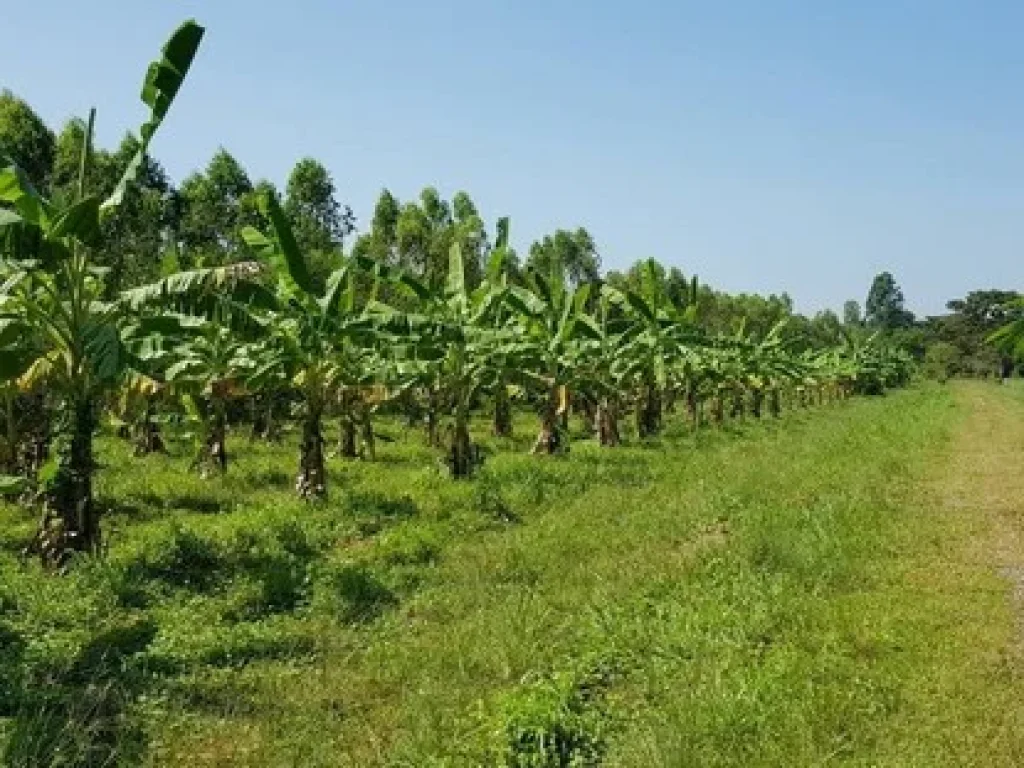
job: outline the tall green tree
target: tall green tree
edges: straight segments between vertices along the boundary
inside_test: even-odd
[[[890,272],[886,271],[876,275],[870,288],[865,304],[865,320],[870,326],[883,330],[892,330],[909,327],[914,323],[914,315],[906,309],[903,292]]]
[[[399,202],[388,189],[383,189],[375,206],[369,230],[358,237],[353,247],[353,255],[374,260],[392,266],[397,266],[398,224],[402,210]]]
[[[0,156],[5,155],[19,165],[37,189],[48,191],[55,153],[55,136],[45,123],[24,100],[17,97],[10,91],[5,89],[0,92]]]
[[[329,172],[319,161],[308,157],[299,161],[293,169],[287,181],[284,209],[292,225],[298,246],[307,253],[336,251],[342,247],[345,239],[355,231],[355,217],[350,207],[341,205],[336,198],[336,188]]]
[[[553,234],[545,237],[531,246],[526,262],[526,267],[544,275],[550,274],[553,265],[561,265],[566,281],[573,287],[600,282],[600,272],[601,260],[595,242],[589,232],[581,227],[574,231],[558,230]]]
[[[464,271],[463,280],[467,289],[471,291],[481,284],[485,264],[490,246],[484,222],[468,193],[461,191],[456,193],[452,200],[454,235],[454,242],[459,245],[462,255],[462,263]]]
[[[860,326],[862,319],[860,304],[854,300],[847,300],[843,306],[843,321],[844,325],[851,327]]]
[[[949,314],[929,319],[927,327],[934,344],[942,345],[942,354],[948,362],[948,372],[953,375],[987,375],[1002,364],[1004,375],[1008,374],[1014,362],[1024,361],[1024,350],[1004,335],[993,336],[1000,327],[1020,327],[1024,318],[1024,306],[1021,302],[1021,294],[1016,291],[989,289],[969,292],[966,296],[947,302]],[[947,345],[955,350],[955,354],[950,355]]]
[[[108,292],[112,295],[123,289],[154,281],[159,278],[162,257],[177,228],[179,210],[176,193],[163,167],[147,153],[144,153],[136,181],[125,193],[121,205],[103,222],[104,248],[97,256],[96,262],[111,269],[106,281]],[[139,150],[140,142],[135,136],[127,134],[115,152],[109,154],[105,160],[111,178],[115,178],[124,172]]]
[[[79,117],[73,117],[65,122],[55,139],[53,162],[49,187],[52,202],[56,204],[70,204],[79,192],[80,181],[86,194],[102,194],[103,190],[109,189],[116,180],[116,173],[107,153],[101,150],[92,149],[88,171],[84,177],[80,176],[80,161],[87,128],[86,120]]]
[[[178,237],[192,258],[199,257],[208,265],[229,263],[240,258],[244,252],[240,229],[247,224],[242,218],[242,213],[246,208],[243,203],[254,191],[250,178],[240,163],[222,147],[213,157],[203,172],[193,174],[183,181],[179,190],[181,210]]]

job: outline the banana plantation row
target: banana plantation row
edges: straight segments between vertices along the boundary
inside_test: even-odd
[[[507,219],[501,219],[482,283],[470,289],[461,250],[452,246],[446,284],[435,286],[370,257],[343,258],[325,282],[315,279],[276,197],[269,191],[259,200],[267,231],[248,227],[242,232],[252,260],[214,268],[174,271],[155,283],[112,295],[92,257],[103,248],[101,222],[119,205],[191,65],[204,31],[192,21],[177,30],[146,74],[142,97],[151,114],[140,130],[139,153],[112,194],[104,200],[86,194],[93,120],[90,116],[81,151],[78,196],[66,204],[45,200],[11,159],[0,157],[0,245],[3,257],[0,291],[0,378],[7,408],[1,458],[6,474],[3,491],[28,495],[44,509],[35,548],[48,563],[60,563],[70,551],[94,549],[100,540],[98,513],[93,501],[94,437],[101,412],[112,413],[144,452],[162,449],[159,425],[164,414],[184,414],[198,426],[196,468],[207,475],[227,470],[226,430],[231,411],[250,407],[255,430],[271,436],[285,409],[301,426],[296,492],[316,500],[326,496],[324,419],[340,420],[342,454],[373,453],[372,413],[383,407],[421,421],[454,477],[469,477],[481,459],[469,431],[471,413],[490,409],[496,435],[509,435],[516,400],[535,407],[540,417],[534,453],[567,452],[569,411],[582,414],[604,447],[619,444],[622,418],[633,413],[639,439],[657,434],[665,412],[681,403],[695,425],[746,413],[779,415],[784,403],[803,404],[899,385],[910,376],[910,359],[876,339],[848,339],[841,347],[793,351],[779,324],[761,339],[742,331],[724,338],[703,329],[694,295],[672,301],[653,277],[634,290],[571,282],[559,264],[510,279]]]

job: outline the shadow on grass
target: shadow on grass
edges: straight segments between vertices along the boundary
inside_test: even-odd
[[[21,672],[21,655],[17,648],[4,652],[4,670],[14,667],[20,671],[13,682],[11,694],[0,699],[11,707],[12,726],[4,757],[4,765],[23,766],[72,765],[85,767],[142,764],[145,747],[144,732],[129,708],[145,687],[148,676],[143,668],[140,655],[153,641],[158,629],[152,621],[144,620],[107,629],[86,644],[71,663],[60,668],[44,667]]]
[[[153,509],[160,510],[178,510],[200,514],[215,514],[230,511],[233,506],[231,502],[211,496],[185,492],[179,493],[170,492],[162,495],[148,492],[138,496],[139,501]]]
[[[346,512],[356,519],[361,534],[365,536],[374,534],[379,532],[390,523],[414,517],[419,513],[419,507],[409,494],[396,497],[373,491],[361,491],[349,490],[346,494]]]
[[[259,488],[265,486],[280,490],[289,490],[293,488],[295,483],[294,476],[286,471],[278,469],[269,469],[256,473],[254,473],[247,478],[247,484],[255,488]]]
[[[346,623],[365,622],[377,617],[385,610],[399,604],[396,596],[366,565],[349,563],[325,565],[317,579],[313,602],[314,610]]]

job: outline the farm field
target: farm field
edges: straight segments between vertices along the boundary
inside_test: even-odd
[[[760,53],[740,69],[705,62],[709,72],[768,76],[733,90],[738,112],[718,111],[729,88],[656,86],[682,63],[673,53],[730,50],[682,24],[703,45],[690,48],[662,22],[674,61],[615,72],[544,95],[562,61],[615,63],[624,21],[653,11],[616,7],[615,44],[577,55],[597,12],[573,13],[571,46],[560,29],[551,60],[473,41],[545,43],[530,8],[514,8],[520,29],[485,23],[483,6],[436,35],[423,20],[408,27],[452,60],[390,43],[402,24],[360,24],[327,3],[299,14],[248,14],[244,26],[211,7],[213,54],[198,20],[179,22],[141,76],[141,120],[105,91],[124,86],[105,54],[133,63],[162,12],[103,14],[91,4],[85,26],[80,11],[53,12],[45,67],[19,67],[12,87],[0,89],[0,763],[17,767],[284,766],[579,768],[586,766],[1024,766],[1024,295],[1004,284],[1017,270],[1010,206],[1006,169],[962,142],[949,115],[931,114],[873,49],[892,30],[850,50],[884,68],[866,90],[826,79],[830,66],[799,66],[823,87],[784,86],[782,59]],[[355,79],[333,66],[313,66],[311,34],[345,22],[347,59],[374,63]],[[892,271],[877,271],[861,306],[849,286],[889,259],[927,289],[911,306]],[[887,120],[834,97],[892,89],[874,102],[901,107]],[[14,50],[39,34],[13,14]],[[938,197],[934,157],[959,181]],[[905,44],[935,82],[954,81]],[[664,132],[661,149],[628,127]],[[1002,122],[964,103],[979,126]],[[377,202],[355,213],[348,195]],[[218,146],[204,166],[194,154]],[[535,110],[557,105],[556,121]]]
[[[106,553],[56,578],[18,555],[38,521],[19,506],[0,511],[0,744],[11,765],[374,766],[486,765],[733,766],[765,765],[1008,766],[1024,762],[1020,619],[1014,597],[1024,583],[1021,506],[1024,389],[954,382],[925,386],[692,432],[681,414],[669,414],[661,437],[608,450],[577,436],[567,457],[528,456],[537,417],[518,413],[514,439],[494,439],[482,419],[472,427],[488,458],[472,479],[452,483],[419,431],[382,419],[377,461],[329,459],[330,497],[316,506],[294,498],[295,433],[278,445],[252,441],[240,430],[227,435],[232,464],[225,477],[204,481],[189,471],[190,446],[169,437],[169,454],[132,459],[130,444],[106,434],[98,442],[97,502],[103,510]]]

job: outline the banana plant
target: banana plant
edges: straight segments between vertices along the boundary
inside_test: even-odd
[[[508,349],[495,351],[490,360],[495,367],[496,380],[493,389],[494,408],[492,430],[495,437],[508,438],[513,437],[513,423],[512,392],[516,389],[512,383],[511,372],[516,361]],[[509,241],[510,221],[508,217],[503,217],[498,220],[495,247],[490,255],[485,273],[485,282],[493,292],[506,293],[509,285]],[[515,322],[514,314],[508,310],[507,304],[503,305],[495,311],[494,325],[511,333]]]
[[[481,395],[496,388],[500,372],[516,344],[514,337],[499,320],[505,294],[488,280],[472,292],[466,288],[466,267],[460,245],[456,242],[450,249],[447,282],[443,288],[431,290],[422,285],[420,292],[424,297],[418,312],[402,314],[388,306],[378,304],[373,308],[376,313],[382,313],[387,324],[393,325],[399,317],[405,324],[405,356],[419,372],[419,378],[439,401],[447,404],[451,417],[444,460],[454,478],[470,477],[480,462],[480,451],[472,441],[469,428],[472,405]]]
[[[159,378],[165,360],[163,356],[146,359],[142,356],[136,358],[144,363],[144,370],[127,370],[120,386],[112,392],[107,404],[110,423],[121,437],[134,443],[134,455],[139,457],[157,453],[166,453],[166,446],[161,433],[157,407],[158,402],[165,398],[166,388]]]
[[[569,452],[568,431],[563,419],[568,415],[571,392],[578,380],[578,370],[575,362],[577,345],[582,339],[597,340],[601,337],[592,323],[585,320],[591,285],[584,284],[573,290],[567,285],[562,267],[555,259],[548,277],[534,270],[529,271],[525,286],[511,286],[505,294],[505,301],[518,313],[522,328],[522,339],[515,347],[516,356],[524,363],[517,372],[527,386],[539,386],[542,390],[541,421],[540,430],[532,450],[534,454],[552,454]]]
[[[762,417],[765,398],[769,396],[771,410],[776,416],[781,410],[776,394],[779,379],[788,377],[789,368],[785,363],[786,357],[782,333],[788,321],[784,318],[775,324],[762,339],[757,339],[746,330],[745,322],[741,322],[734,336],[724,341],[733,358],[737,376],[731,384],[733,402],[732,417],[742,416],[746,407],[748,394],[751,414],[758,420]]]
[[[69,551],[93,551],[100,543],[99,519],[93,501],[93,437],[97,420],[96,407],[103,394],[116,384],[130,360],[122,333],[128,305],[121,301],[105,301],[104,271],[96,267],[91,256],[102,244],[101,221],[121,204],[126,189],[135,181],[151,142],[186,77],[204,33],[193,20],[182,24],[171,36],[158,59],[151,64],[144,79],[141,97],[150,114],[139,130],[139,149],[106,200],[84,194],[91,165],[91,144],[96,111],[90,112],[80,156],[77,191],[73,201],[64,208],[41,197],[20,168],[8,159],[0,159],[0,235],[7,261],[6,280],[0,288],[0,312],[8,338],[0,339],[0,380],[11,381],[31,371],[36,377],[45,379],[57,402],[53,444],[56,465],[47,482],[44,517],[36,545],[48,562],[62,562]]]
[[[649,260],[641,266],[641,290],[620,290],[607,285],[602,288],[604,295],[642,326],[643,332],[634,341],[630,352],[634,359],[636,376],[636,409],[637,433],[641,439],[655,435],[661,430],[664,393],[670,384],[672,364],[681,354],[681,332],[691,324],[696,311],[696,304],[692,303],[683,311],[673,305],[657,278],[654,260]]]
[[[323,434],[323,416],[345,382],[338,365],[338,353],[347,339],[362,343],[376,333],[372,320],[356,309],[354,277],[358,262],[346,260],[330,275],[323,289],[316,285],[310,275],[305,258],[298,246],[291,227],[274,193],[266,192],[259,200],[260,210],[270,223],[272,232],[269,236],[252,227],[243,228],[242,236],[248,246],[268,267],[273,299],[270,311],[263,313],[268,333],[273,339],[270,365],[283,372],[299,396],[302,430],[296,492],[307,500],[325,499],[328,493]],[[377,284],[386,276],[386,265],[371,263],[367,265],[376,270]]]
[[[204,478],[227,472],[229,460],[226,441],[228,405],[234,400],[240,399],[247,393],[246,380],[255,373],[259,365],[258,348],[244,341],[228,327],[218,322],[207,322],[195,333],[190,334],[171,350],[172,361],[165,371],[165,378],[171,389],[180,399],[197,430],[192,468]]]
[[[636,375],[636,358],[631,354],[636,348],[637,341],[645,327],[616,311],[615,303],[608,292],[602,292],[596,308],[596,316],[580,315],[576,322],[589,326],[589,334],[577,345],[575,364],[578,370],[578,380],[593,404],[594,430],[602,447],[615,447],[621,443],[619,420],[622,409],[622,393],[629,389]]]

